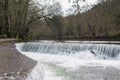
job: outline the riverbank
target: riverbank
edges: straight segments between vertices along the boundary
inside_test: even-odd
[[[7,77],[7,80],[22,80],[26,78],[28,73],[32,70],[37,63],[38,62],[34,60],[30,58],[29,58],[24,55],[20,53],[15,49],[15,44],[14,46],[15,40],[16,39],[0,39],[0,80],[6,80]]]

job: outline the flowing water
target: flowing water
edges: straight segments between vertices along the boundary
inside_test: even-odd
[[[29,57],[38,61],[38,63],[37,65],[28,76],[27,80],[120,80],[119,74],[120,76],[120,63],[119,58],[120,60],[120,45],[112,44],[92,44],[94,43],[88,44],[87,42],[87,44],[71,42],[64,42],[46,41],[39,41],[41,42],[36,42],[20,43],[16,44],[16,48],[22,53]]]

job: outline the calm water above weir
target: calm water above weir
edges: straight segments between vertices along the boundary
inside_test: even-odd
[[[39,41],[41,42],[36,42],[20,43],[16,44],[16,48],[22,53],[29,57],[34,59],[38,61],[38,63],[29,76],[27,80],[120,80],[120,76],[119,78],[120,72],[120,60],[119,62],[120,56],[120,45],[114,44],[96,44],[90,43],[85,44],[76,42],[67,42],[61,43],[63,42],[47,41]]]

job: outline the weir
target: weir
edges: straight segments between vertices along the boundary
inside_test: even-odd
[[[23,43],[21,49],[21,51],[28,52],[35,52],[39,53],[54,54],[59,54],[64,55],[62,54],[67,55],[76,54],[76,53],[78,54],[82,52],[84,55],[85,53],[83,52],[88,52],[100,58],[105,59],[110,58],[114,58],[114,59],[118,57],[120,53],[120,45],[114,44],[97,44],[89,43],[91,44],[86,43],[88,44],[80,43],[76,43],[72,42],[74,43],[68,42],[61,42],[49,41],[47,42],[41,41],[39,42],[33,42]]]
[[[36,42],[18,43],[16,45],[16,49],[17,49],[23,54],[37,61],[38,61],[38,63],[35,67],[29,75],[28,73],[28,78],[25,80],[120,80],[119,74],[120,76],[120,60],[119,62],[120,56],[120,45],[116,44],[107,44],[89,43],[69,42],[65,42],[47,41],[38,41],[40,42]]]

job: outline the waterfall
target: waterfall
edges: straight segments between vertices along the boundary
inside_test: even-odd
[[[120,50],[120,45],[112,44],[98,44],[88,43],[70,42],[64,42],[46,41],[42,41],[38,42],[34,42],[22,43],[17,43],[16,45],[16,49],[23,54],[33,59],[38,61],[38,63],[32,71],[28,76],[26,80],[80,80],[78,79],[85,80],[93,80],[94,77],[94,80],[101,80],[108,79],[114,80],[116,79],[116,75],[119,76],[120,63],[119,58],[120,60],[120,54],[119,56]],[[117,79],[119,80],[118,77]],[[77,59],[76,57],[77,55]],[[104,60],[105,59],[107,60]]]
[[[113,58],[118,56],[120,52],[120,45],[112,44],[86,44],[78,43],[74,43],[64,42],[66,43],[62,42],[55,42],[47,41],[49,42],[44,42],[40,41],[42,42],[33,42],[23,43],[21,49],[21,51],[28,52],[46,53],[53,54],[65,54],[67,55],[72,54],[79,53],[83,51],[86,52],[84,51],[88,51],[97,56],[102,56],[111,57]]]

